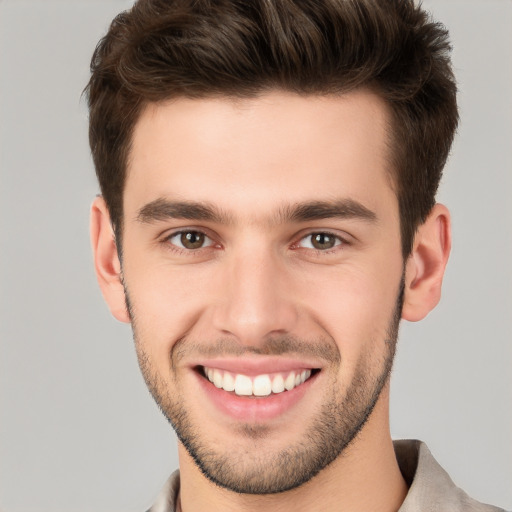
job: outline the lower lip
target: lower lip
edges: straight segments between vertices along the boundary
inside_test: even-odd
[[[314,374],[302,384],[290,391],[286,391],[276,394],[271,394],[265,397],[255,397],[239,396],[232,392],[227,392],[215,386],[208,380],[196,372],[199,383],[207,396],[220,411],[234,419],[245,422],[258,423],[270,420],[278,417],[293,409],[304,396],[317,376],[319,374]]]

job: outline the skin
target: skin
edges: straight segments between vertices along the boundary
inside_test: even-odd
[[[450,247],[450,217],[445,207],[437,204],[417,233],[410,258],[402,261],[398,207],[388,162],[388,110],[376,95],[363,90],[336,97],[311,97],[276,91],[251,99],[181,99],[147,107],[136,124],[124,195],[123,264],[121,269],[107,209],[101,197],[92,206],[91,234],[98,280],[113,315],[122,322],[132,322],[141,369],[155,398],[170,418],[181,417],[215,460],[229,461],[237,472],[253,476],[275,470],[275,477],[288,470],[279,467],[280,453],[306,445],[326,407],[333,402],[341,413],[333,417],[332,428],[347,429],[341,420],[351,413],[361,416],[358,406],[346,402],[357,386],[359,402],[368,402],[375,391],[376,405],[359,433],[342,453],[305,483],[288,491],[259,495],[234,492],[211,482],[200,470],[182,442],[178,443],[182,484],[179,496],[183,510],[341,510],[397,510],[408,492],[395,460],[389,428],[389,381],[379,390],[375,383],[386,374],[395,339],[390,334],[403,280],[403,319],[419,321],[437,304]],[[218,408],[205,391],[195,367],[202,357],[211,361],[227,355],[236,360],[274,364],[285,356],[320,370],[297,402],[270,419],[260,420],[256,415],[234,420]],[[283,215],[298,204],[320,202],[360,205],[372,215],[349,215],[302,219]],[[192,201],[221,210],[225,218],[194,219],[172,217],[153,207],[165,201]],[[202,231],[207,236],[204,246],[194,249],[180,247],[179,231]],[[316,250],[310,235],[328,232],[336,245]],[[280,354],[271,340],[291,340]],[[126,306],[125,287],[129,295],[130,313]],[[368,378],[360,384],[361,373]]]

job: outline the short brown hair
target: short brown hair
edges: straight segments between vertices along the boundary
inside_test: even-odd
[[[144,106],[175,97],[202,98],[216,96],[252,97],[274,88],[306,95],[340,94],[362,87],[371,88],[387,103],[392,113],[391,148],[395,187],[400,209],[402,251],[405,258],[410,253],[417,227],[425,220],[434,204],[438,186],[458,122],[456,88],[449,55],[448,31],[411,0],[140,0],[131,9],[118,15],[95,49],[91,64],[92,76],[86,88],[90,112],[90,144],[98,178],[119,242],[122,230],[123,209],[122,198],[133,129]]]

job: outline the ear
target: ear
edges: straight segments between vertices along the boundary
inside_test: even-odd
[[[130,323],[130,318],[126,306],[124,290],[121,275],[121,267],[114,235],[108,210],[105,201],[100,195],[94,201],[91,208],[90,227],[90,232],[96,276],[104,298],[108,305],[113,316],[119,321]]]
[[[441,286],[451,247],[451,234],[450,215],[448,209],[440,204],[436,204],[425,222],[418,228],[414,241],[413,250],[406,263],[404,303],[402,313],[402,318],[411,321],[418,321],[424,318],[439,302],[441,295]]]

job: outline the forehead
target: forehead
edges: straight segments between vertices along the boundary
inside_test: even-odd
[[[182,98],[163,103],[148,105],[135,125],[124,193],[124,210],[127,215],[160,198],[211,202],[253,220],[280,206],[303,201],[350,198],[374,210],[392,200],[396,202],[389,173],[388,142],[389,113],[383,101],[376,95],[366,91],[353,92],[339,96],[303,96],[286,92],[275,91],[254,98],[244,99],[221,98],[189,99]]]

